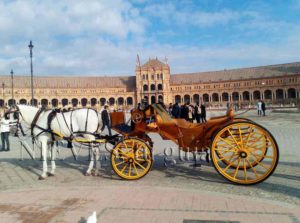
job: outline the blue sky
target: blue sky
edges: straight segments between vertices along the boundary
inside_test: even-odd
[[[32,39],[34,46],[34,74],[42,75],[134,75],[136,54],[139,54],[142,62],[146,62],[149,57],[163,59],[167,56],[171,69],[171,73],[182,73],[245,67],[300,61],[300,0],[289,0],[285,1],[273,0],[194,0],[170,1],[148,0],[120,0],[78,1],[64,0],[58,1],[42,0],[23,0],[9,1],[0,1],[0,75],[7,75],[13,68],[16,75],[26,75],[30,74],[28,42]]]

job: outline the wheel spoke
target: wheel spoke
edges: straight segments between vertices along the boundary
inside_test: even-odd
[[[231,165],[232,166],[234,163],[238,158],[237,156],[233,161],[228,164],[224,170],[225,173]],[[230,160],[231,160],[231,159],[230,158]]]
[[[127,165],[126,165],[122,168],[121,173],[122,175],[125,169],[126,169]]]
[[[221,137],[219,137],[220,139],[221,140],[228,144],[229,146],[234,147],[232,146],[237,147],[235,146],[230,142],[228,142],[228,140]]]
[[[228,131],[235,143],[237,147],[239,147],[240,150],[241,148],[235,138],[232,134],[230,130],[228,128]]]
[[[236,176],[238,172],[240,164],[241,158],[238,159],[238,164],[235,171],[233,178],[236,179]]]
[[[222,156],[222,158],[218,159],[217,158],[217,162],[221,161],[227,158],[227,157],[231,157],[229,158],[229,162],[234,156],[235,155],[237,154],[230,154],[226,156]]]
[[[240,141],[240,145],[243,147],[244,147],[243,144],[243,140],[241,131],[240,124],[238,127],[239,131]],[[242,148],[242,149],[243,149],[243,148]]]
[[[131,165],[133,164],[129,163],[129,170],[128,175],[131,176]]]
[[[118,166],[126,162],[124,161],[121,162],[117,163],[116,162],[115,166]]]
[[[245,159],[243,159],[243,165],[244,171],[245,179],[247,182],[247,171]]]
[[[247,158],[246,160],[255,174],[257,179],[258,177],[259,179],[259,174],[258,176],[257,172],[253,166]]]
[[[138,171],[134,162],[133,161],[133,166],[137,176],[138,176]]]
[[[135,161],[134,162],[134,163],[141,167],[141,168],[145,170],[146,168],[142,165],[139,163]]]

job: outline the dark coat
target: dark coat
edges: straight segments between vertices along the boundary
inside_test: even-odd
[[[206,109],[205,105],[202,104],[201,107],[201,115],[202,117],[206,117]]]
[[[108,123],[109,121],[109,115],[107,110],[105,108],[101,113],[102,122],[104,123]]]
[[[175,118],[179,118],[180,116],[180,108],[178,104],[174,104],[176,105],[173,105],[172,112],[172,116]]]

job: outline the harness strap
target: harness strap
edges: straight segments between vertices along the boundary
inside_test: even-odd
[[[33,130],[36,125],[37,127],[36,122],[38,121],[40,114],[44,111],[41,109],[39,109],[34,118],[31,124],[31,133],[32,139],[34,142]]]

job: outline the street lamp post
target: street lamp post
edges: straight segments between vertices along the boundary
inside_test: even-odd
[[[31,71],[31,94],[32,98],[31,101],[31,105],[34,105],[34,97],[33,82],[33,72],[32,57],[32,49],[34,46],[33,47],[32,42],[30,39],[30,44],[28,46],[30,50],[30,54],[31,64],[30,63]]]
[[[12,86],[11,85],[12,88],[12,96],[13,104],[11,105],[14,105],[14,82],[13,75],[14,73],[12,68],[10,74],[11,74],[11,78],[12,84],[11,82]]]
[[[3,100],[3,107],[5,103],[4,94],[5,86],[4,82],[2,82],[2,86]]]

